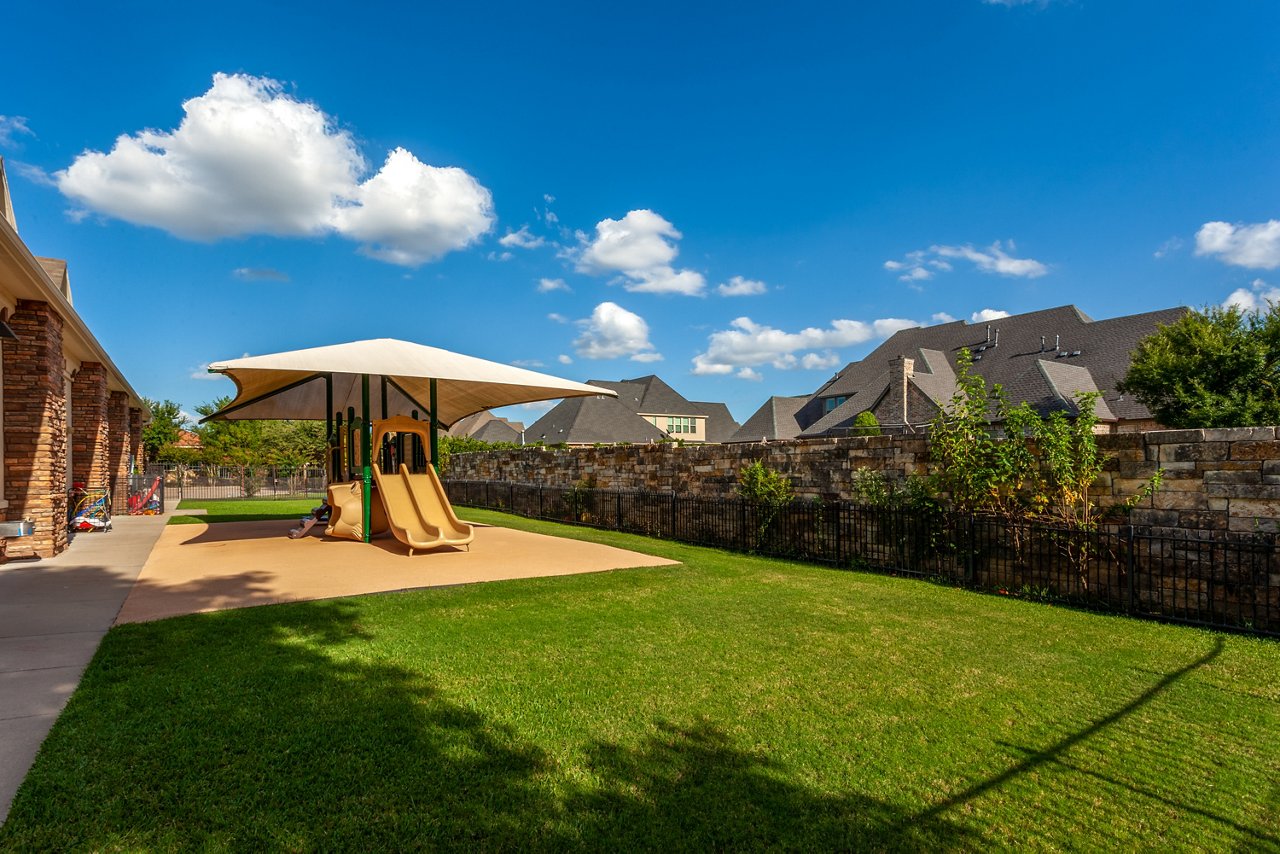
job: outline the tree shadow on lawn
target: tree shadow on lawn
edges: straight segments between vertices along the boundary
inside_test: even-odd
[[[438,690],[430,678],[388,660],[370,660],[359,605],[347,601],[240,611],[119,627],[111,632],[24,785],[0,834],[1,849],[402,849],[406,847],[587,850],[628,846],[669,849],[850,848],[972,846],[977,842],[941,816],[915,822],[901,809],[865,797],[820,794],[786,780],[786,768],[738,748],[711,722],[682,727],[666,724],[635,748],[600,743],[588,748],[589,769],[563,769],[542,747]]]
[[[591,751],[591,769],[602,779],[600,789],[571,796],[566,805],[574,824],[583,831],[573,840],[588,849],[603,846],[649,850],[748,850],[771,849],[826,850],[931,850],[981,847],[982,837],[937,815],[918,819],[912,811],[858,794],[820,794],[786,781],[787,769],[778,762],[737,749],[726,734],[711,723],[703,720],[689,727],[660,722],[657,732],[636,749],[601,743]]]

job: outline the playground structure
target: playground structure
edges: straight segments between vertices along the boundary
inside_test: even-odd
[[[327,463],[331,512],[326,534],[366,541],[388,529],[412,551],[470,544],[472,530],[455,516],[435,471],[439,431],[480,410],[519,403],[578,396],[616,396],[614,391],[423,345],[391,339],[376,339],[210,363],[209,372],[225,374],[237,384],[237,396],[231,403],[204,419],[324,419],[329,443]],[[374,420],[376,387],[380,417]]]
[[[373,480],[370,497],[370,514],[365,517],[363,482],[354,480],[334,482],[328,488],[328,504],[332,509],[326,535],[363,540],[367,517],[369,538],[389,531],[413,552],[445,546],[469,546],[474,536],[472,527],[457,518],[435,471],[431,424],[410,417],[397,416],[374,422],[371,447],[375,449],[379,462],[371,465]],[[340,443],[338,457],[353,462],[357,449],[349,429],[345,434],[346,454]]]

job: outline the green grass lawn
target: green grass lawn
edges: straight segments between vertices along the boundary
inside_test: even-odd
[[[486,584],[191,616],[112,629],[51,734],[0,832],[3,850],[398,850],[406,848],[624,850],[793,849],[1280,850],[1280,644],[1044,606],[896,578],[831,570],[468,510],[463,517],[613,544],[682,560],[681,566]]]
[[[221,499],[205,500],[185,499],[180,502],[176,511],[170,518],[168,524],[185,524],[290,519],[296,520],[308,515],[313,509],[321,504],[321,498],[301,498],[297,499]],[[202,509],[207,512],[202,515],[183,515],[182,510]]]

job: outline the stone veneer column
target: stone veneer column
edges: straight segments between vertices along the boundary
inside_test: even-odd
[[[4,493],[8,502],[7,519],[32,519],[36,525],[34,536],[10,541],[8,548],[9,555],[35,554],[44,558],[61,552],[68,545],[66,480],[67,444],[65,365],[62,342],[63,320],[46,302],[19,300],[9,324],[18,337],[3,341],[4,425]]]
[[[131,455],[128,398],[124,391],[111,391],[108,396],[107,411],[108,450],[107,455],[107,472],[114,510],[119,513],[127,507],[127,496],[122,494],[128,487],[129,462]]]
[[[107,374],[102,364],[93,362],[84,362],[72,381],[72,481],[84,483],[89,489],[106,489],[110,484]]]
[[[142,412],[138,409],[129,409],[130,460],[134,470],[140,473],[144,470],[145,463],[144,454],[144,447],[141,440],[142,422]]]

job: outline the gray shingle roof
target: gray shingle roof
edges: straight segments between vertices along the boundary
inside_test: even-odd
[[[797,417],[805,435],[817,435],[850,421],[860,411],[871,408],[888,387],[891,363],[902,356],[916,360],[912,383],[936,403],[942,404],[954,394],[954,369],[957,352],[967,347],[975,354],[974,372],[983,376],[989,387],[1000,383],[1013,402],[1027,401],[1044,413],[1061,407],[1075,392],[1095,388],[1104,393],[1099,415],[1109,420],[1151,418],[1149,411],[1130,396],[1122,396],[1114,389],[1127,370],[1131,354],[1141,339],[1181,317],[1188,309],[1180,307],[1096,321],[1069,305],[974,324],[959,322],[900,330],[860,361],[850,363],[800,407]],[[830,413],[823,413],[823,399],[847,395],[850,400]]]
[[[800,434],[800,425],[797,419],[797,414],[808,400],[805,396],[787,397],[773,396],[763,405],[726,441],[735,443],[754,442],[765,440],[794,439]]]
[[[587,444],[628,442],[639,443],[658,441],[667,437],[665,433],[642,418],[617,399],[601,397],[566,398],[527,429],[525,433],[525,441],[530,444],[541,442],[548,444]]]
[[[724,443],[730,439],[740,426],[732,416],[726,404],[715,402],[693,402],[700,413],[707,415],[706,426],[706,441],[710,443]]]
[[[591,381],[589,384],[612,389],[618,392],[619,400],[636,412],[647,414],[676,415],[686,416],[702,414],[695,405],[677,392],[660,378],[655,375],[646,376],[622,381]]]
[[[492,419],[470,435],[475,439],[486,442],[519,442],[522,426],[517,422],[509,422],[499,419]]]
[[[448,431],[450,436],[469,436],[481,438],[479,434],[483,431],[492,423],[504,425],[516,435],[517,439],[502,438],[501,441],[517,441],[519,433],[525,428],[522,422],[514,422],[495,416],[488,410],[483,410],[456,421]],[[485,441],[499,441],[499,439],[481,439]],[[505,435],[499,431],[496,435]]]

